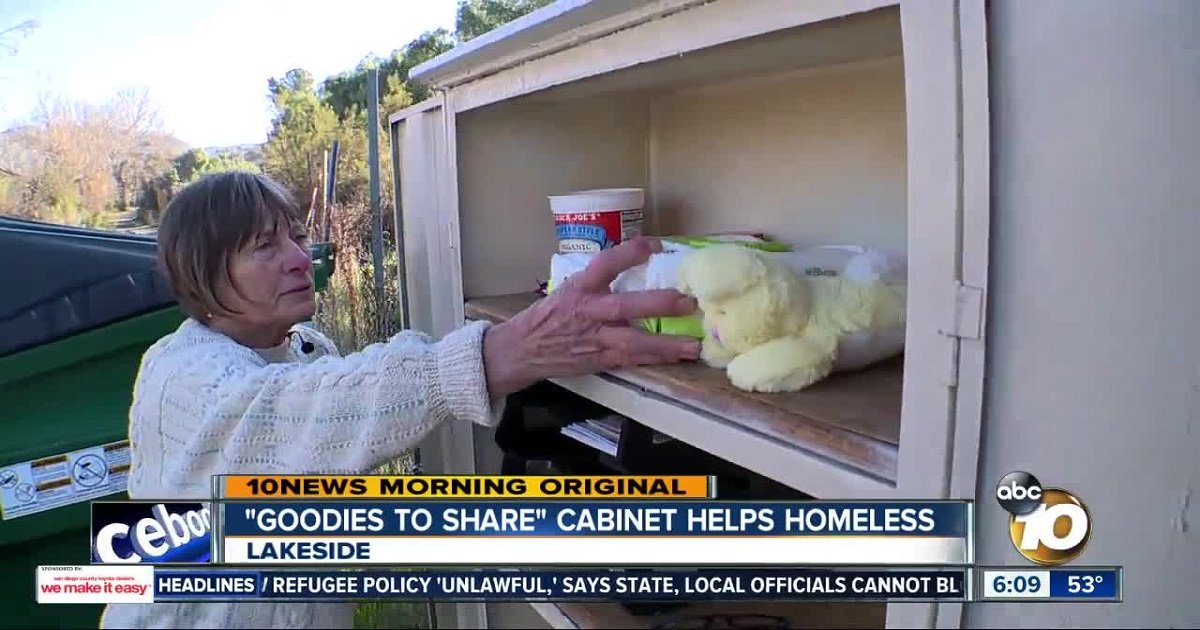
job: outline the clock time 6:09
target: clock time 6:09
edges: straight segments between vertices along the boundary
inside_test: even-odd
[[[1042,585],[1040,576],[1034,575],[1027,576],[1021,575],[1011,576],[1000,575],[993,578],[993,591],[999,594],[1010,593],[1017,594],[1032,593],[1040,591]]]

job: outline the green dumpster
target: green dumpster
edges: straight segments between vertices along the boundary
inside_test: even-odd
[[[37,605],[34,596],[35,567],[39,564],[89,564],[90,499],[123,499],[129,463],[127,427],[133,384],[142,353],[159,338],[175,329],[185,317],[156,268],[156,244],[153,237],[101,232],[0,217],[0,336],[0,407],[6,416],[0,436],[0,571],[6,584],[29,586],[10,589],[0,627],[97,628],[102,605]],[[322,244],[313,246],[315,286],[322,290],[332,270],[333,247]]]

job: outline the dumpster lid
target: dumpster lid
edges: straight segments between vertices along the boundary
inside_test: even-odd
[[[0,317],[0,357],[177,303],[167,282],[157,271],[157,244],[154,237],[58,225],[8,217],[0,217]]]

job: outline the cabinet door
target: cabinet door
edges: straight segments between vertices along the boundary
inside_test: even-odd
[[[405,327],[439,338],[462,324],[461,273],[456,248],[457,237],[456,222],[455,165],[443,97],[439,95],[401,111],[391,117],[397,229],[402,250],[398,253],[401,300]],[[474,473],[470,427],[459,423],[449,423],[437,429],[418,450],[423,472],[444,473]]]
[[[447,263],[449,237],[446,220],[451,200],[446,196],[447,179],[452,177],[454,165],[448,158],[444,108],[440,95],[394,114],[391,118],[391,131],[396,209],[396,224],[400,233],[398,257],[401,299],[405,327],[440,337],[453,328],[453,283]]]
[[[989,221],[989,122],[985,14],[984,0],[957,0],[939,3],[906,0],[901,3],[907,107],[909,238],[909,328],[905,352],[904,403],[896,493],[899,498],[974,499],[982,414]],[[962,604],[893,603],[888,606],[888,627],[960,627]]]
[[[439,95],[396,113],[390,119],[398,251],[400,300],[405,328],[425,332],[437,339],[462,323],[461,264],[457,255],[456,186],[451,129],[448,124],[443,95]],[[430,434],[416,449],[419,472],[429,474],[469,474],[475,472],[472,427],[464,423],[445,423]],[[487,619],[482,603],[436,604],[437,627],[483,628]]]

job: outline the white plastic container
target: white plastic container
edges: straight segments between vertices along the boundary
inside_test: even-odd
[[[559,253],[597,252],[614,246],[622,242],[642,235],[644,192],[642,188],[619,188],[587,190],[549,197],[551,208],[554,214]]]

